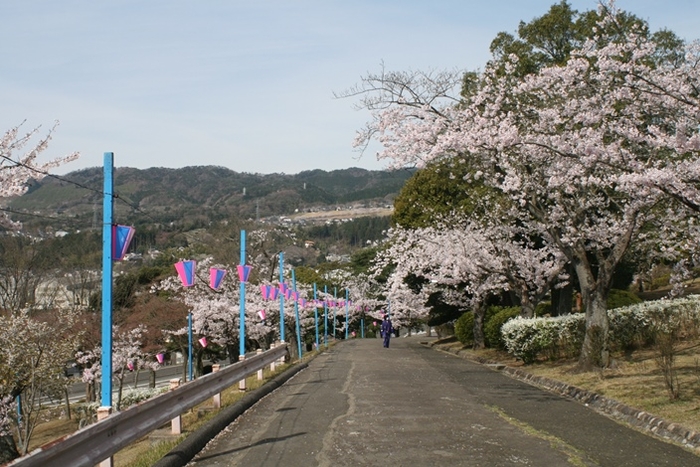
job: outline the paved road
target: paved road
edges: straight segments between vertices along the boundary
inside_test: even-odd
[[[378,338],[343,342],[311,361],[308,367],[248,411],[210,443],[189,465],[194,467],[223,466],[597,466],[607,467],[676,466],[700,466],[700,458],[678,447],[656,440],[597,414],[580,404],[548,393],[487,368],[420,345],[419,338],[392,339],[391,349],[383,349]]]

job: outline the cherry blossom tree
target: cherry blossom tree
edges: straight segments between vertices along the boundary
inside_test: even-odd
[[[43,321],[31,316],[27,309],[13,314],[0,315],[0,401],[4,401],[4,407],[0,411],[6,415],[0,419],[0,431],[7,432],[10,428],[14,433],[19,444],[19,454],[27,453],[29,441],[38,422],[41,409],[45,396],[59,401],[64,392],[67,381],[65,374],[65,363],[72,359],[80,335],[73,327],[77,320],[77,314],[67,310],[58,310],[56,319]],[[2,444],[3,458],[9,451],[17,452],[12,439],[6,437]],[[14,411],[8,408],[7,404],[13,404],[17,399],[21,401],[18,412],[16,405]],[[8,418],[8,414],[20,415]]]
[[[61,158],[57,158],[46,162],[39,161],[40,154],[46,150],[58,123],[56,122],[47,135],[35,142],[35,138],[39,132],[39,127],[24,134],[20,133],[22,124],[9,130],[0,138],[0,198],[19,196],[25,193],[29,187],[28,182],[32,180],[38,180],[48,175],[49,170],[74,160],[80,156],[77,152]],[[0,222],[3,226],[18,229],[22,224],[11,220],[5,211],[0,211]]]
[[[381,97],[368,99],[364,104],[373,111],[373,122],[359,134],[358,144],[365,144],[372,136],[385,145],[380,157],[388,159],[393,166],[419,165],[443,157],[465,157],[484,181],[509,197],[518,225],[558,249],[574,266],[586,311],[586,333],[579,363],[584,367],[608,365],[609,360],[606,300],[613,272],[627,250],[650,223],[672,223],[658,204],[675,199],[692,206],[695,196],[700,142],[697,105],[698,45],[688,46],[683,64],[660,62],[656,44],[637,27],[615,27],[618,11],[611,1],[602,6],[597,36],[585,41],[562,66],[548,66],[522,78],[507,72],[517,66],[517,57],[510,56],[504,64],[506,72],[487,66],[473,92],[457,105],[431,78],[414,84],[425,92],[404,90],[399,86],[369,88]],[[654,239],[662,244],[667,240],[660,235]],[[457,82],[454,76],[448,81],[456,87]]]

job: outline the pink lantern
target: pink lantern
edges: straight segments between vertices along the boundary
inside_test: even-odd
[[[261,320],[263,321],[265,320],[266,314],[265,310],[261,310],[257,312]]]
[[[377,322],[375,320],[373,323],[374,324],[372,325],[376,327],[377,326]]]
[[[223,280],[227,272],[225,269],[217,268],[210,268],[210,281],[209,285],[211,289],[215,290],[219,290],[221,286]]]
[[[158,353],[156,356],[158,363],[163,364],[164,362],[164,353]]]
[[[356,332],[355,331],[351,331],[353,332],[351,333],[354,338],[356,336]]]
[[[269,300],[277,300],[279,292],[279,291],[280,290],[275,287],[269,286],[270,288],[269,296]]]
[[[241,282],[246,283],[248,282],[249,276],[252,269],[252,266],[246,265],[238,265],[237,267],[239,279]]]
[[[133,362],[129,361],[127,364],[127,369],[128,367],[129,371],[133,371],[134,370],[134,366]]]
[[[196,262],[193,260],[188,260],[186,261],[181,261],[175,264],[176,269],[183,286],[188,287],[194,285]]]
[[[206,336],[199,339],[199,341],[200,345],[204,348],[206,348],[208,344]]]

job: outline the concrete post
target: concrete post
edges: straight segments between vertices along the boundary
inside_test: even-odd
[[[175,435],[180,435],[182,432],[182,419],[180,414],[177,417],[171,420],[171,433]],[[169,390],[177,389],[180,385],[181,381],[180,379],[169,379]]]
[[[221,393],[218,393],[214,395],[212,399],[214,408],[218,409],[221,408]],[[215,373],[219,371],[220,371],[221,365],[219,364],[213,364],[212,367],[212,372]]]
[[[270,370],[273,374],[275,370],[276,361],[273,361],[270,365]],[[277,345],[273,343],[272,345],[271,343],[270,349],[274,349],[276,346]]]
[[[245,378],[239,381],[239,391],[244,392],[246,391],[246,380]],[[245,360],[245,355],[239,355],[239,361],[241,362]]]
[[[103,406],[97,409],[97,418],[98,422],[108,417],[112,413],[112,408]],[[98,463],[98,467],[113,467],[113,461],[112,456]]]
[[[258,381],[262,381],[263,379],[263,370],[262,368],[258,370],[257,375],[257,379]],[[259,355],[262,353],[262,349],[257,349],[256,354]]]

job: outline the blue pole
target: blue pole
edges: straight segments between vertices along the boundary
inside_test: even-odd
[[[240,282],[240,305],[239,328],[239,360],[245,359],[245,283],[242,279]],[[244,267],[246,260],[246,235],[245,230],[241,230],[240,237],[240,265]]]
[[[193,349],[192,318],[192,314],[190,311],[188,314],[188,381],[192,381],[194,379],[193,374]]]
[[[103,265],[102,288],[102,314],[101,337],[102,346],[101,363],[102,368],[101,385],[101,406],[106,407],[112,407],[112,306],[112,279],[113,271],[112,256],[113,234],[113,187],[114,153],[105,151],[104,156],[103,220]]]
[[[328,345],[328,305],[327,296],[328,292],[327,289],[327,285],[324,285],[324,344],[327,349]]]
[[[336,318],[337,298],[337,287],[335,287],[334,290],[334,296],[333,317],[333,337],[335,340],[336,336]]]
[[[296,328],[297,339],[298,349],[298,354],[300,361],[302,357],[301,335],[300,328],[299,312],[298,307],[298,300],[295,300],[294,305],[295,310]],[[295,272],[293,268],[292,271],[293,291],[296,292],[297,290],[296,285]]]
[[[283,344],[285,341],[285,335],[284,312],[284,294],[280,291],[280,340]],[[284,253],[280,251],[279,256],[279,285],[281,288],[284,283],[284,266],[283,268],[284,260]]]
[[[317,286],[315,282],[313,285],[313,291],[314,307],[315,329],[315,338],[316,348],[318,351],[319,345],[319,337],[318,314],[318,309],[316,301],[317,299]]]
[[[346,287],[345,304],[345,308],[346,314],[345,318],[346,318],[345,334],[345,338],[347,341],[348,337],[349,327],[349,291]]]
[[[364,338],[364,317],[362,317],[361,320],[361,338],[365,339]]]

